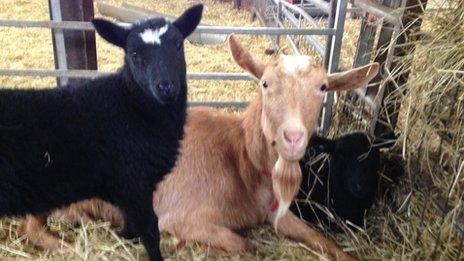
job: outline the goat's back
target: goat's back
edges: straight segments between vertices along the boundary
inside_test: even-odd
[[[165,230],[175,234],[177,229],[189,227],[177,225],[193,219],[208,220],[234,228],[240,228],[245,224],[256,223],[261,216],[258,209],[265,204],[256,204],[256,191],[249,191],[248,186],[255,186],[261,182],[259,175],[248,158],[244,142],[244,130],[242,124],[242,118],[234,115],[204,108],[196,108],[189,110],[182,147],[181,156],[172,172],[166,176],[164,180],[158,184],[154,197],[154,209],[159,218],[160,230]],[[243,176],[252,176],[256,178],[254,185],[252,183],[244,184]],[[268,189],[267,195],[269,202],[272,197],[272,190]],[[268,211],[264,208],[263,213]]]

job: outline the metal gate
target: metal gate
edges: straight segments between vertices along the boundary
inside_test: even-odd
[[[198,26],[196,33],[269,35],[278,47],[281,37],[285,36],[289,41],[295,54],[302,54],[301,47],[305,45],[310,46],[324,57],[324,64],[329,72],[339,71],[340,54],[346,14],[348,9],[348,0],[333,0],[329,3],[322,0],[302,0],[297,4],[292,4],[284,0],[254,0],[255,11],[266,26],[260,27]],[[21,76],[58,77],[65,82],[67,78],[92,78],[106,74],[95,70],[68,69],[66,62],[66,51],[59,40],[54,43],[55,59],[58,69],[53,70],[39,69],[16,69],[0,68],[0,76]],[[389,67],[391,54],[394,46],[394,41],[389,41],[397,35],[401,24],[401,13],[394,10],[395,7],[401,7],[401,5],[387,7],[370,0],[356,0],[356,5],[360,7],[349,11],[368,12],[384,20],[388,24],[393,26],[380,35],[380,39],[388,44],[388,51],[383,59],[383,68]],[[62,37],[62,32],[69,30],[94,31],[91,22],[61,21],[62,14],[59,6],[60,0],[49,0],[53,21],[0,20],[0,26],[23,28],[29,27],[53,29],[55,38]],[[187,75],[188,79],[197,80],[249,80],[253,78],[246,73],[212,72],[189,72]],[[379,85],[368,90],[359,91],[354,94],[375,111],[371,121],[376,122],[380,110],[383,87]],[[319,130],[320,134],[327,134],[332,120],[332,109],[334,101],[334,94],[330,93],[325,96]],[[355,66],[359,66],[370,62],[365,56],[372,46],[366,45],[366,38],[367,33],[362,31],[358,44],[358,54],[356,59]],[[245,107],[248,103],[241,101],[230,102],[220,101],[197,101],[189,104],[194,106],[201,105],[220,107]],[[324,15],[327,17],[324,27],[314,17],[314,11],[318,15]],[[316,37],[326,37],[325,43],[321,42]],[[404,7],[405,0],[391,0],[395,3],[402,2]]]

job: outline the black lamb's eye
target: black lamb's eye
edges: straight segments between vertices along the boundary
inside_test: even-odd
[[[327,83],[326,85],[325,83],[321,85],[320,88],[321,91],[325,91],[327,88]]]
[[[133,51],[130,55],[131,60],[135,63],[137,64],[141,64],[142,63],[142,59],[138,53],[134,51],[134,53]]]
[[[133,52],[130,54],[130,58],[134,61],[137,61],[138,57],[138,56],[137,52]]]
[[[261,84],[263,88],[267,88],[268,86],[267,82],[263,80],[262,79]]]
[[[182,49],[182,42],[178,42],[176,45],[176,47],[177,51],[181,51]]]

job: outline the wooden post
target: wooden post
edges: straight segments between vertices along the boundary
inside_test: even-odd
[[[61,40],[64,42],[59,42],[60,39],[57,36],[57,30],[53,30],[53,43],[55,62],[55,68],[60,69],[83,69],[96,70],[97,66],[96,51],[95,32],[91,31],[67,30],[63,30]],[[57,13],[59,13],[59,19],[63,21],[90,21],[94,16],[93,0],[75,0],[71,1],[67,0],[48,0],[49,2],[50,18],[56,20]],[[80,79],[57,79],[59,85],[61,86],[68,83],[83,81]],[[64,43],[64,51],[59,45]],[[60,58],[62,62],[59,64]]]
[[[242,8],[241,7],[242,1],[240,0],[233,0],[233,8],[238,9]]]

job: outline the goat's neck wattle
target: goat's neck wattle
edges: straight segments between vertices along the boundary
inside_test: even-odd
[[[271,141],[267,140],[264,134],[261,123],[262,115],[262,98],[260,93],[257,98],[251,103],[245,114],[243,124],[245,139],[245,145],[248,156],[258,173],[264,171],[269,173],[272,169],[272,188],[278,203],[274,225],[277,226],[277,222],[287,211],[293,198],[296,194],[300,185],[302,176],[298,161],[288,161],[279,156]]]
[[[262,110],[262,98],[260,93],[250,104],[245,113],[242,126],[244,130],[245,145],[248,156],[255,169],[260,172],[265,171],[270,173],[277,159],[277,153],[271,144],[271,141],[267,140],[263,132],[261,124]]]

